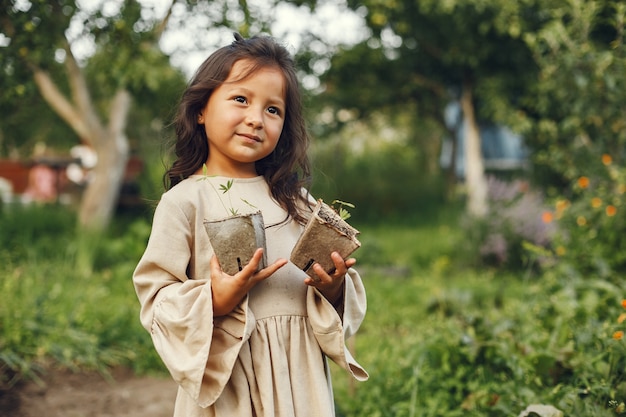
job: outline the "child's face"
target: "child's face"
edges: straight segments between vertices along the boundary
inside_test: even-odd
[[[256,176],[255,162],[267,156],[275,149],[282,131],[286,109],[285,100],[286,81],[280,69],[272,67],[260,69],[241,80],[241,76],[251,63],[242,59],[234,64],[227,79],[213,92],[198,119],[198,124],[204,124],[209,144],[209,156],[206,164],[208,174],[213,175],[243,177]]]

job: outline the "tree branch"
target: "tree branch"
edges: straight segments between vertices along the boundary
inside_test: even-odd
[[[80,114],[58,88],[47,72],[36,66],[31,66],[33,71],[34,80],[43,98],[68,125],[82,138],[89,138],[89,129]]]
[[[71,50],[69,43],[64,36],[64,48],[66,52],[65,66],[68,74],[68,79],[74,103],[76,106],[89,130],[90,134],[81,138],[91,144],[102,136],[103,129],[98,116],[93,106],[88,86],[83,73],[78,64]]]
[[[111,103],[109,124],[108,128],[111,135],[116,138],[124,138],[124,134],[126,127],[131,101],[131,96],[126,89],[119,89],[116,93]],[[122,144],[118,141],[118,147],[129,147],[124,139]]]
[[[156,42],[158,42],[166,28],[168,22],[172,14],[174,4],[175,4],[176,0],[172,0],[172,1],[163,20],[155,27],[154,31]]]

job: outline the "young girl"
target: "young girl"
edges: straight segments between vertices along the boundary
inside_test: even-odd
[[[331,255],[336,269],[328,275],[318,263],[313,267],[318,279],[314,280],[287,260],[311,211],[311,199],[303,186],[309,170],[306,154],[309,139],[304,124],[299,90],[294,64],[287,50],[268,37],[243,38],[235,34],[235,42],[213,53],[200,67],[184,93],[175,120],[177,158],[166,174],[166,190],[155,211],[151,235],[146,250],[135,271],[133,280],[141,306],[141,323],[151,334],[156,350],[179,386],[174,415],[183,417],[204,416],[300,416],[322,417],[334,415],[333,397],[326,357],[331,359],[358,380],[365,380],[369,376],[345,348],[345,339],[356,332],[365,314],[366,298],[360,277],[352,267],[356,261],[352,258],[345,260],[336,252]],[[222,271],[203,225],[204,221],[227,217],[228,213],[215,189],[231,180],[232,184],[227,199],[240,214],[261,209],[266,229],[268,267],[258,270],[264,251],[258,248],[250,263],[232,277]]]

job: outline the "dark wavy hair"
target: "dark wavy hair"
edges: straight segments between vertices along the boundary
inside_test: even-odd
[[[256,162],[257,173],[265,177],[273,196],[286,210],[291,217],[300,223],[304,223],[306,219],[301,209],[308,206],[306,193],[302,193],[303,188],[307,190],[310,183],[310,168],[307,152],[310,141],[303,114],[300,87],[297,79],[295,64],[287,49],[268,36],[257,36],[247,39],[235,33],[235,41],[211,54],[198,69],[182,95],[174,120],[176,139],[174,146],[176,159],[164,175],[164,188],[169,189],[199,170],[208,158],[209,148],[204,126],[198,124],[198,117],[214,90],[226,80],[234,64],[243,59],[253,62],[243,79],[261,68],[273,67],[281,70],[286,80],[286,111],[283,129],[275,149],[271,154]]]

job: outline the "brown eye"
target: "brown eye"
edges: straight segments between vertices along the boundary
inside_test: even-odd
[[[280,111],[279,108],[272,106],[270,107],[269,107],[267,111],[271,114],[280,115]]]

